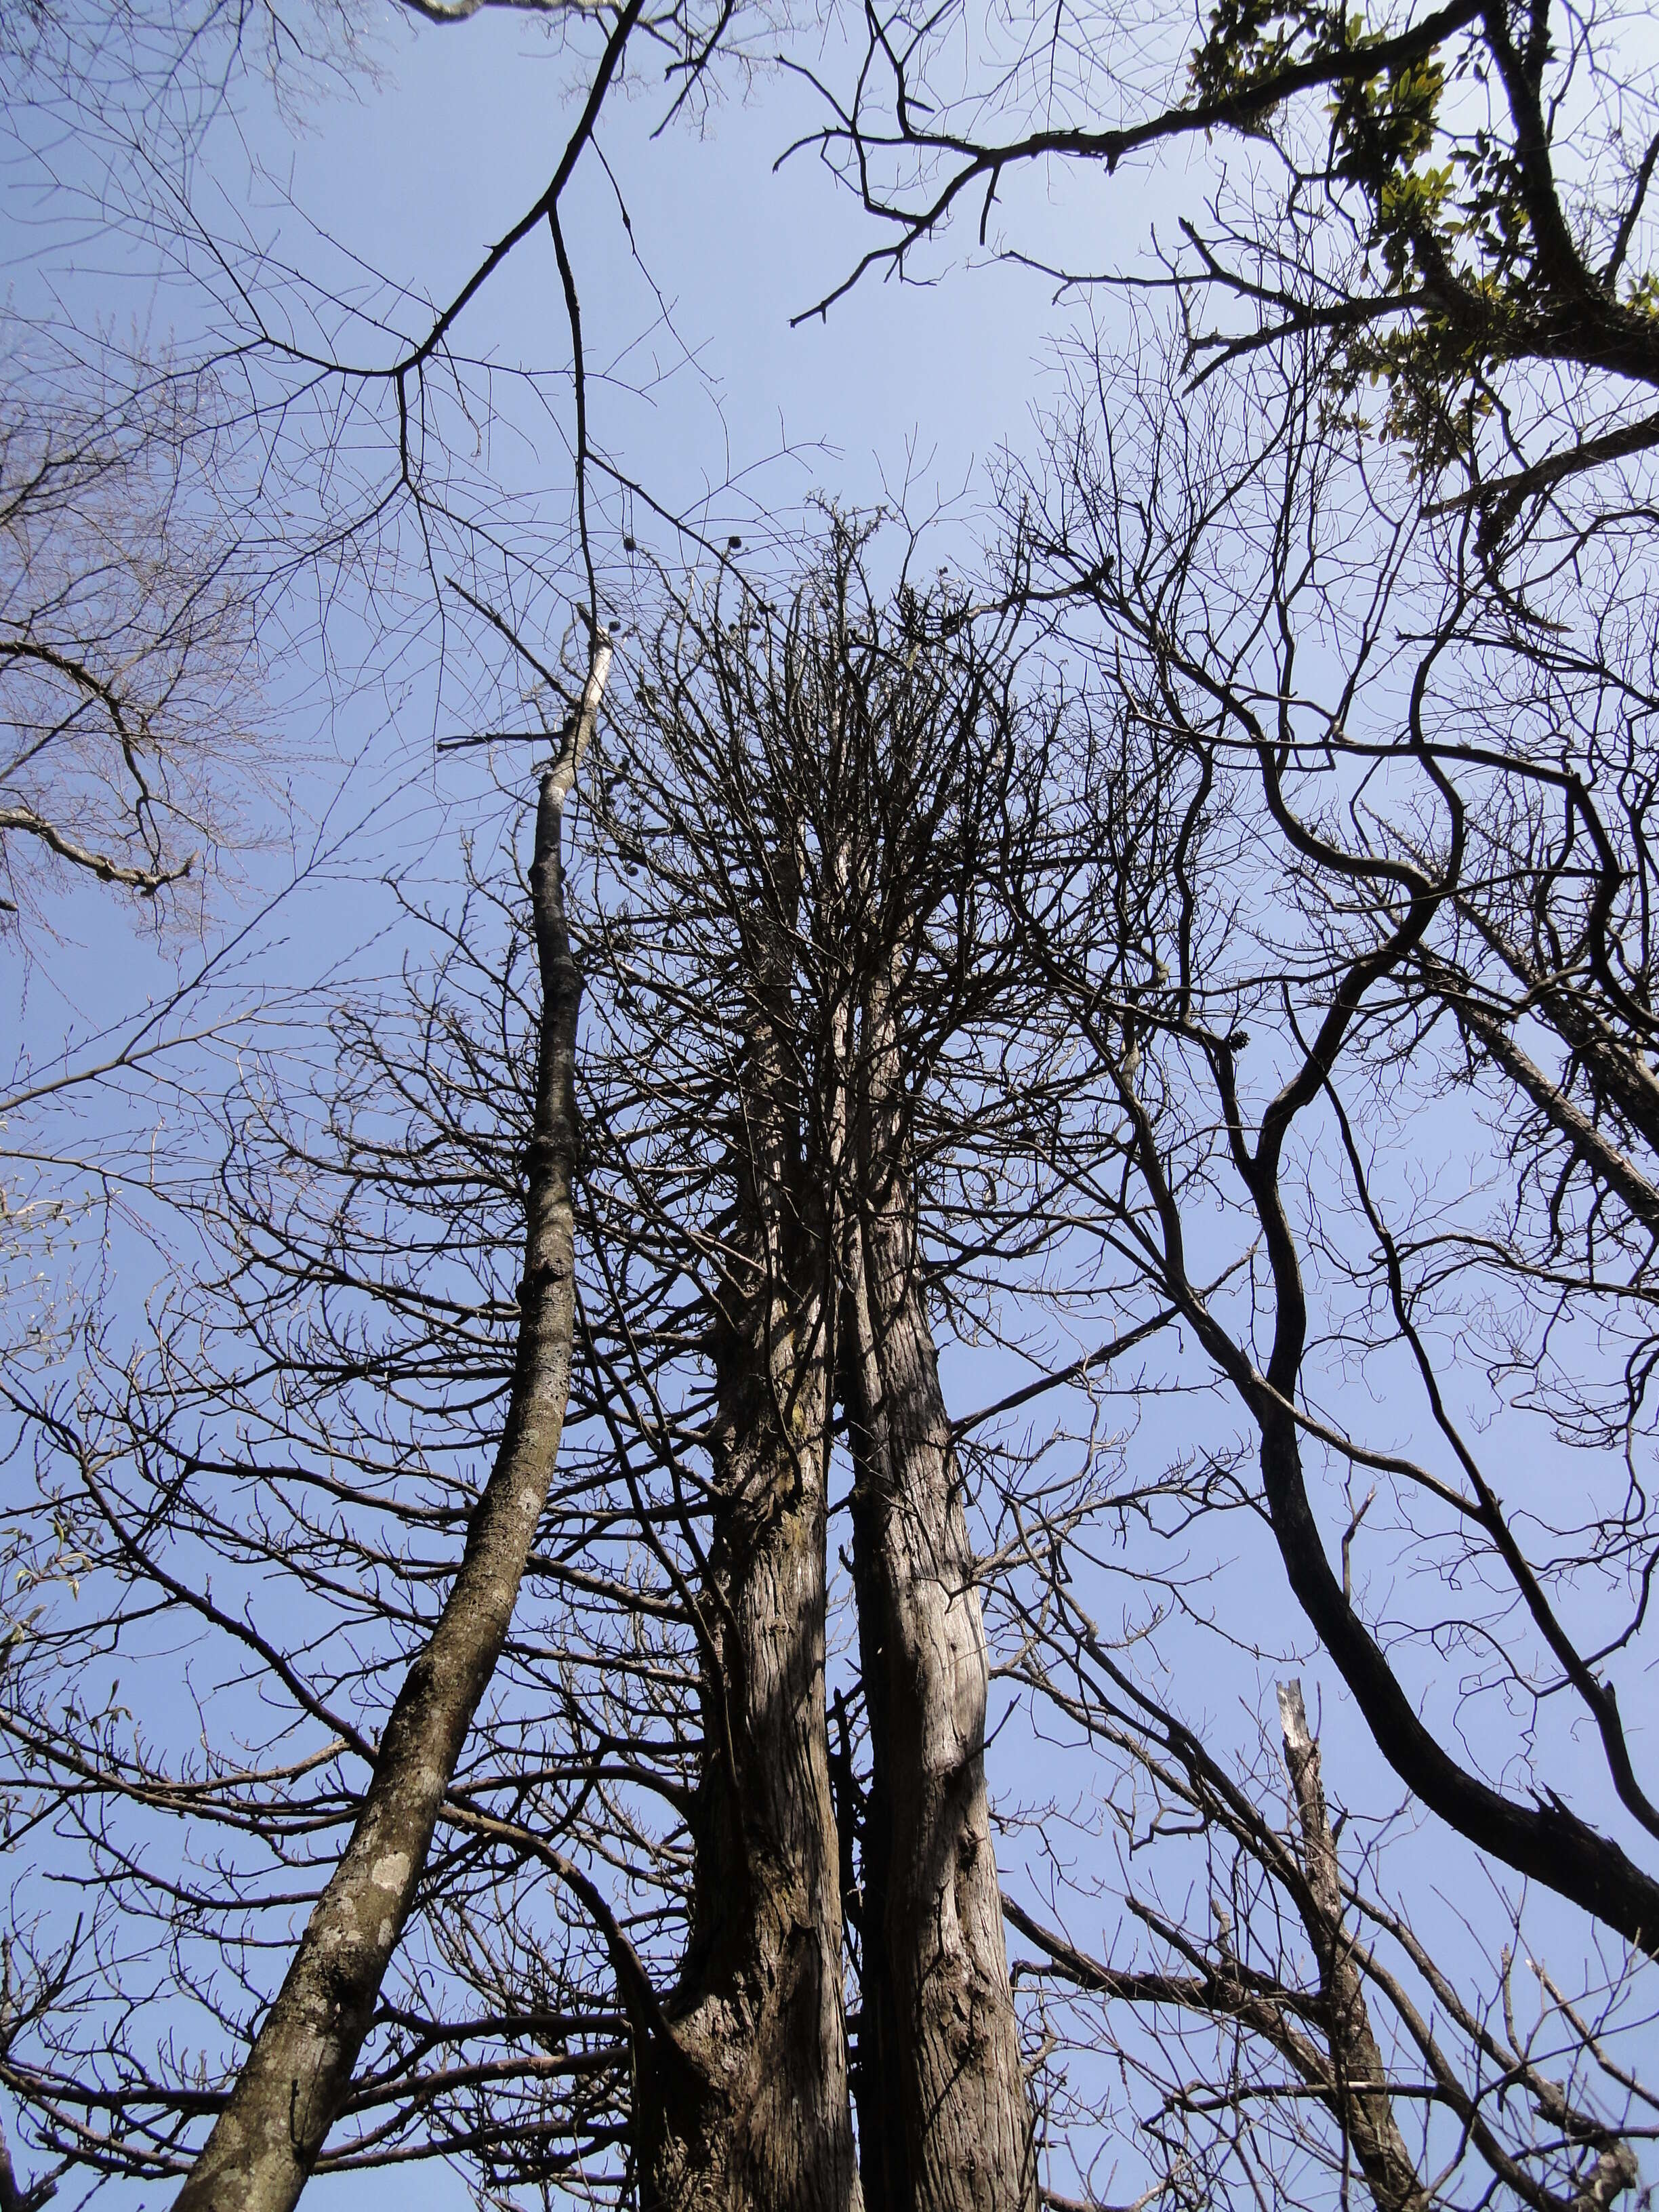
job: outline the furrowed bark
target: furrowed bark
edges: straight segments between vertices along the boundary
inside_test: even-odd
[[[915,1202],[902,1161],[902,1077],[886,988],[872,992],[866,1009],[857,1133],[859,1205],[848,1232],[845,1365],[854,1474],[855,1566],[874,1784],[866,1818],[866,1962],[878,1932],[885,1938],[876,1975],[889,1977],[898,2063],[882,2087],[899,2092],[907,2192],[884,2203],[932,2212],[1036,2212],[1034,2147],[1008,1970],[983,1761],[989,1665],[957,1468],[920,1277]],[[866,2031],[872,2025],[866,1963]]]
[[[526,1158],[526,1251],[518,1342],[507,1419],[494,1468],[473,1511],[458,1574],[430,1638],[410,1667],[383,1734],[372,1778],[343,1856],[308,1922],[283,1983],[198,2160],[175,2203],[175,2212],[286,2212],[297,2202],[345,2096],[386,1970],[413,1903],[440,1810],[477,1705],[498,1662],[559,1449],[568,1394],[574,1304],[572,1178],[576,1137],[574,1055],[581,979],[570,950],[564,907],[562,852],[562,809],[599,711],[612,649],[597,640],[584,697],[563,753],[540,785],[531,886],[543,996],[532,1139]]]
[[[704,1751],[696,1814],[693,1922],[679,1985],[667,2009],[690,2069],[642,2087],[636,2117],[642,2205],[692,2212],[860,2212],[845,2024],[839,1843],[831,1794],[824,1680],[828,1369],[823,1240],[799,1200],[799,1115],[775,1033],[762,1017],[744,1071],[734,1262],[721,1285],[713,1344],[718,1406],[714,1441],[715,1520],[701,1592]]]
[[[867,1798],[856,1781],[844,1696],[837,1690],[836,1712],[839,1744],[832,1757],[832,1780],[839,1833],[843,1920],[858,1936],[857,1973],[860,2002],[857,2022],[849,2021],[849,2067],[853,2102],[858,2122],[860,2179],[866,2212],[909,2203],[908,2171],[900,2101],[890,2087],[898,2079],[898,2037],[884,1923],[888,1886],[886,1863],[890,1827],[884,1771]],[[857,1588],[865,1586],[860,1535],[855,1517],[854,1572]]]
[[[1313,1911],[1304,1914],[1315,1949],[1325,2006],[1331,2070],[1329,2101],[1359,2162],[1378,2212],[1422,2212],[1430,2201],[1395,2116],[1386,2070],[1372,2030],[1361,1973],[1345,1932],[1340,1867],[1323,1790],[1319,1748],[1309,1730],[1299,1680],[1279,1685],[1278,1696],[1286,1763],[1296,1796],[1303,1839],[1303,1858]]]

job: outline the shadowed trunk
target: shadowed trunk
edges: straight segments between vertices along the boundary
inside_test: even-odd
[[[902,1073],[886,987],[872,990],[865,1009],[855,1146],[859,1206],[847,1234],[844,1367],[854,1475],[855,1565],[874,1781],[866,1819],[865,2033],[884,2096],[900,2099],[902,2172],[890,2114],[861,2114],[867,2173],[879,2162],[885,2212],[1018,2212],[1037,2204],[1031,2128],[1010,1985],[984,1768],[988,1660],[957,1468],[921,1280],[915,1204],[903,1160]]]
[[[909,2203],[908,2163],[900,2100],[890,2087],[898,2081],[898,2038],[884,1923],[888,1885],[886,1861],[890,1827],[884,1772],[878,1786],[867,1797],[857,1784],[844,1698],[839,1690],[835,1699],[839,1747],[831,1758],[840,1850],[843,1919],[858,1941],[854,1963],[860,2002],[857,2022],[849,2021],[849,2061],[853,2102],[858,2121],[860,2178],[866,2212],[885,2212],[885,2208]],[[855,1523],[854,1570],[856,1586],[864,1585],[859,1530]]]
[[[566,929],[562,861],[562,810],[597,714],[612,653],[600,639],[567,750],[540,785],[531,886],[543,995],[532,1139],[526,1161],[526,1254],[514,1366],[507,1420],[495,1465],[470,1520],[463,1558],[436,1626],[410,1667],[383,1734],[371,1782],[342,1860],[310,1917],[287,1975],[198,2160],[175,2202],[175,2212],[286,2212],[297,2202],[345,2096],[385,1973],[414,1900],[440,1810],[476,1710],[499,1660],[559,1449],[568,1394],[574,1315],[574,1232],[571,1183],[575,1141],[574,1053],[581,984]]]
[[[860,1496],[869,1486],[860,1440],[854,1433],[854,1571],[860,1623],[860,1666],[872,1754],[872,1777],[860,1833],[859,1883],[861,1916],[860,1962],[860,2016],[853,2069],[853,2088],[859,2122],[860,2166],[866,2212],[907,2212],[913,2201],[901,2051],[901,2036],[889,1926],[893,1818],[889,1761],[884,1748],[890,1741],[883,1665],[884,1638],[873,1518],[865,1509]]]
[[[799,1105],[772,1022],[757,1018],[742,1079],[737,1210],[713,1337],[718,1408],[714,1443],[714,1524],[700,1595],[704,1747],[696,1812],[694,1917],[678,1988],[666,2009],[696,2080],[678,2076],[672,2099],[643,2083],[636,2115],[642,2206],[682,2212],[856,2212],[860,2203],[848,2090],[838,1838],[831,1795],[824,1683],[828,1370],[823,1237],[801,1204]]]

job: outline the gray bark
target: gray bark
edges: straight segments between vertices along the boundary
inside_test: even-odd
[[[1378,2212],[1423,2212],[1431,2201],[1396,2121],[1382,2058],[1370,2022],[1361,1971],[1346,1936],[1340,1865],[1324,1796],[1319,1749],[1308,1728],[1299,1680],[1279,1685],[1278,1696],[1286,1763],[1296,1797],[1303,1838],[1303,1859],[1311,1905],[1304,1917],[1315,1948],[1325,2008],[1331,2072],[1328,2100],[1358,2160]]]
[[[517,1348],[507,1420],[495,1465],[471,1517],[462,1561],[435,1627],[408,1673],[381,1739],[373,1776],[343,1858],[309,1920],[282,1986],[198,2161],[175,2203],[175,2212],[287,2212],[298,2200],[347,2093],[382,1980],[413,1903],[441,1806],[474,1714],[501,1652],[560,1446],[568,1393],[574,1304],[572,1177],[576,1134],[574,1053],[581,982],[566,929],[562,860],[562,808],[599,710],[612,649],[598,640],[582,704],[562,755],[541,782],[531,882],[543,995],[533,1133],[526,1160],[526,1252]]]
[[[1599,1104],[1613,1106],[1650,1150],[1659,1153],[1659,1080],[1638,1048],[1608,1024],[1595,988],[1584,986],[1577,976],[1547,969],[1472,906],[1465,905],[1462,911],[1522,988],[1522,1005],[1554,1031],[1577,1059]],[[1466,1007],[1479,1007],[1474,994],[1445,962],[1425,963],[1425,972],[1463,1021]]]
[[[641,2085],[636,2118],[643,2205],[698,2212],[858,2212],[861,2203],[849,2100],[838,1838],[831,1796],[824,1679],[829,1384],[824,1237],[801,1163],[799,1103],[778,1035],[788,1008],[757,1011],[739,1085],[741,1134],[734,1148],[738,1198],[711,1346],[715,1367],[714,1522],[700,1598],[704,1749],[695,1817],[694,1917],[678,1988],[666,2009],[686,2067]]]
[[[878,990],[866,1006],[856,1121],[857,1199],[847,1232],[844,1367],[854,1471],[855,1575],[875,1786],[866,1816],[866,2033],[876,2033],[882,2079],[865,2081],[872,2107],[896,2089],[902,2141],[895,2144],[891,2116],[860,2105],[871,2212],[1036,2212],[1034,2142],[1009,1977],[983,1759],[989,1665],[959,1475],[921,1280],[915,1199],[903,1160],[902,1079],[889,1000]]]

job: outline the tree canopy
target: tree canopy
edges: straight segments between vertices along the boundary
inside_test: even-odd
[[[428,289],[354,264],[349,237],[232,217],[264,153],[386,63],[367,19],[43,9],[4,33],[16,172],[173,321],[128,343],[66,274],[22,288],[4,355],[1,833],[21,1043],[6,1099],[0,1802],[15,1870],[0,1945],[0,2210],[142,2187],[195,2211],[288,2208],[331,2175],[445,2163],[483,2205],[608,2201],[651,2212],[977,2212],[1346,2204],[1597,2212],[1640,2197],[1653,2134],[1659,1819],[1649,1735],[1659,1116],[1652,568],[1654,89],[1638,23],[1549,5],[1071,14],[648,9],[526,8],[568,71],[544,183],[459,277]],[[702,125],[736,84],[786,107],[877,229],[822,307],[879,272],[939,276],[951,216],[1089,301],[967,524],[819,495],[669,496],[607,428],[657,386],[592,350],[599,249],[577,213],[600,179],[633,235],[612,119],[642,85],[659,125]],[[170,979],[95,1032],[38,1011],[88,915]],[[1031,175],[1101,172],[1098,261],[1048,251]],[[538,249],[561,357],[507,350],[494,322]],[[463,40],[471,9],[409,3],[425,38]],[[1129,173],[1170,195],[1146,228]]]

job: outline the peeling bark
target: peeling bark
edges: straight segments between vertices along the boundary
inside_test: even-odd
[[[1286,1764],[1295,1793],[1302,1832],[1304,1867],[1313,1910],[1304,1916],[1316,1954],[1332,2071],[1328,2098],[1363,2171],[1378,2212],[1422,2212],[1431,2201],[1396,2121],[1386,2071],[1371,2025],[1360,1970],[1345,1931],[1340,1867],[1322,1786],[1320,1751],[1309,1729],[1299,1680],[1279,1685],[1278,1696]]]
[[[874,1783],[866,1819],[865,2030],[884,2099],[899,2097],[903,2172],[891,2114],[860,2109],[871,2212],[1021,2212],[1037,2204],[1032,2133],[1010,1983],[983,1761],[989,1665],[957,1467],[921,1280],[915,1201],[902,1158],[902,1078],[886,987],[872,992],[865,1010],[857,1121],[858,1206],[847,1234],[844,1364],[854,1474],[854,1560]]]
[[[574,1060],[582,980],[571,952],[563,903],[562,812],[598,712],[612,655],[610,643],[598,640],[580,713],[562,757],[541,782],[530,887],[543,992],[533,1132],[526,1158],[526,1253],[518,1340],[507,1421],[494,1467],[471,1517],[462,1559],[435,1628],[408,1672],[381,1740],[373,1776],[344,1855],[310,1917],[283,1983],[197,2163],[175,2202],[175,2212],[287,2212],[297,2202],[347,2093],[381,1983],[413,1903],[441,1808],[474,1715],[501,1652],[560,1446],[568,1393],[574,1305],[572,1179],[577,1128]]]

